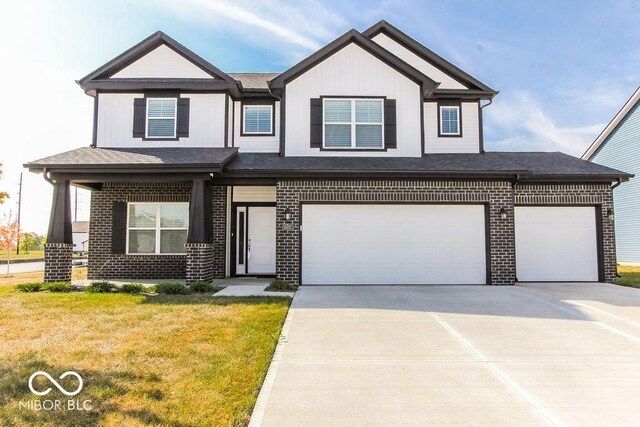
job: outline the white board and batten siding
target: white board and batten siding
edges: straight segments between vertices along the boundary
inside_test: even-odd
[[[462,136],[458,137],[439,137],[438,134],[439,125],[438,120],[438,104],[435,102],[424,102],[424,109],[425,139],[425,153],[478,153],[480,149],[480,138],[479,107],[477,102],[461,102],[461,108]]]
[[[112,76],[112,78],[174,78],[213,79],[215,78],[170,48],[163,44],[129,65]]]
[[[234,129],[233,146],[238,147],[240,152],[275,153],[279,152],[280,124],[280,102],[276,101],[272,112],[275,116],[274,132],[274,136],[266,135],[248,135],[242,136],[242,119],[243,109],[241,101],[232,102],[234,106],[233,117],[233,125]]]
[[[147,141],[132,136],[133,122],[133,104],[135,98],[143,98],[145,94],[100,93],[98,101],[97,141],[98,147],[155,147],[223,147],[225,132],[225,94],[182,94],[181,97],[190,98],[189,137],[182,138],[178,141],[161,140]]]
[[[383,33],[374,36],[372,40],[407,63],[415,68],[436,82],[440,83],[439,89],[468,89],[467,87],[449,75],[409,50]]]
[[[266,203],[264,202],[275,203],[276,201],[276,186],[234,186],[232,190],[232,199],[233,203],[238,203],[245,202],[243,203],[259,202]]]
[[[543,281],[590,281],[595,282],[599,280],[598,267],[598,245],[595,216],[597,210],[593,207],[515,207],[516,274],[518,281],[530,282]]]
[[[302,206],[302,285],[332,285],[439,284],[485,284],[487,279],[485,232],[485,209],[483,205],[365,205],[343,204],[337,205],[310,204]]]
[[[334,156],[419,157],[421,153],[421,126],[420,113],[421,91],[419,85],[352,42],[342,49],[296,78],[286,85],[286,128],[285,132],[287,156]],[[386,151],[365,152],[361,151],[322,151],[317,148],[310,148],[310,99],[322,96],[385,96],[396,101],[397,133],[397,148]]]

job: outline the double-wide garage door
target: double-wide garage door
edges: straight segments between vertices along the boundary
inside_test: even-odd
[[[394,284],[486,284],[485,209],[483,205],[431,205],[307,204],[302,206],[302,284],[357,284],[361,285]]]

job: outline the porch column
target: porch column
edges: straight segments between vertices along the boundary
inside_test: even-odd
[[[188,284],[198,281],[205,281],[210,282],[214,277],[214,245],[212,242],[212,211],[211,188],[210,183],[202,178],[193,180],[191,199],[189,207],[189,226],[186,246],[186,280]]]
[[[72,273],[72,250],[73,246],[72,233],[70,199],[70,182],[67,180],[55,180],[54,186],[52,206],[49,227],[47,235],[47,242],[45,245],[45,271],[44,278],[45,282],[53,282],[60,281],[71,282]]]

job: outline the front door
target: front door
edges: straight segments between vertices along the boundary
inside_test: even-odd
[[[276,208],[272,206],[236,206],[235,244],[236,275],[275,275],[276,259]]]

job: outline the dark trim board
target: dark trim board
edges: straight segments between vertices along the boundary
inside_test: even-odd
[[[97,147],[98,125],[99,102],[99,91],[96,91],[94,98],[93,124],[92,133],[92,140],[91,147]]]
[[[247,273],[245,274],[237,274],[236,267],[237,267],[236,258],[237,240],[235,235],[237,228],[237,208],[240,207],[276,207],[276,202],[233,202],[233,189],[231,192],[231,222],[230,226],[231,230],[229,238],[230,238],[229,271],[231,277],[243,276],[258,277],[275,277],[277,274],[269,275],[263,275]],[[245,219],[247,226],[245,230],[245,267],[248,262],[248,246],[246,242],[248,238],[249,209],[246,209]],[[276,236],[276,247],[278,244]],[[276,228],[277,226],[277,218],[276,220]]]
[[[491,258],[489,232],[490,234],[490,218],[487,217],[490,207],[490,202],[448,202],[444,201],[422,202],[408,201],[410,202],[398,201],[306,201],[298,201],[299,223],[300,228],[298,242],[298,283],[303,286],[302,276],[302,248],[303,234],[304,230],[302,226],[303,220],[303,209],[304,205],[455,205],[484,206],[485,230],[485,249],[486,275],[484,284],[478,284],[479,286],[491,284],[491,275],[490,264]],[[311,287],[317,285],[307,285]],[[344,286],[336,284],[335,286]]]

